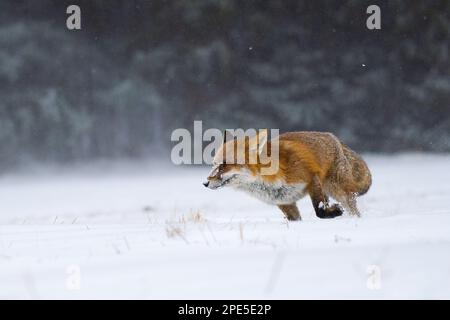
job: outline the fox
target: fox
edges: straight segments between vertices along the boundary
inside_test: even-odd
[[[213,190],[227,186],[247,193],[252,196],[257,198],[268,204],[277,206],[289,221],[302,220],[296,202],[309,194],[316,216],[321,219],[334,218],[342,215],[344,211],[354,216],[361,217],[360,211],[357,206],[356,198],[367,193],[372,183],[372,176],[367,164],[362,157],[341,141],[332,133],[324,132],[306,131],[288,132],[279,135],[277,140],[278,146],[278,167],[272,174],[261,174],[262,170],[268,164],[261,161],[261,154],[264,150],[269,155],[273,141],[268,139],[267,130],[260,130],[254,137],[236,138],[229,141],[224,141],[215,154],[212,162],[213,167],[203,186]],[[237,161],[238,152],[245,152],[245,161]],[[334,199],[337,203],[331,204],[330,198]],[[248,161],[253,156],[257,161]]]

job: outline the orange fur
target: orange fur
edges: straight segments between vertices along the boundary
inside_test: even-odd
[[[259,160],[254,164],[250,163],[249,158],[255,148],[258,137],[244,139],[246,143],[238,144],[236,140],[228,141],[219,151],[215,159],[215,163],[222,163],[220,175],[244,167],[255,177],[259,178],[262,183],[269,185],[281,184],[287,187],[295,185],[307,185],[306,189],[312,198],[317,214],[321,210],[320,203],[325,204],[324,215],[334,213],[338,216],[337,207],[328,207],[328,197],[334,198],[353,214],[359,215],[356,203],[355,197],[365,193],[371,186],[371,174],[364,160],[347,146],[341,142],[333,134],[318,132],[292,132],[279,135],[279,162],[278,171],[271,175],[261,175],[261,169],[265,166]],[[237,155],[238,151],[245,152],[245,163],[241,164],[237,163]],[[235,151],[232,163],[223,163],[225,159],[231,150]],[[296,208],[289,208],[284,204],[280,208],[285,214],[295,212]],[[266,145],[270,157],[271,144],[269,140]],[[207,180],[219,179],[219,176],[210,176]],[[289,205],[296,206],[295,203]]]

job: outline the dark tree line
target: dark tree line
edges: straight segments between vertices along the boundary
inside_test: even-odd
[[[232,128],[269,127],[287,130],[325,130],[334,132],[354,148],[366,151],[450,151],[450,62],[449,57],[450,1],[380,1],[382,30],[368,30],[366,9],[373,1],[311,1],[293,0],[242,1],[232,0],[86,1],[29,0],[25,1],[1,1],[0,13],[0,165],[6,166],[28,161],[68,161],[98,158],[146,156],[152,154],[164,155],[171,145],[170,132],[177,127],[191,128],[193,120],[204,120],[204,127]],[[82,31],[70,31],[65,28],[66,6],[78,3],[82,12]]]

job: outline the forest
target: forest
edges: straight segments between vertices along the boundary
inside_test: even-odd
[[[170,134],[176,128],[192,128],[193,120],[202,120],[205,128],[279,128],[281,132],[296,130],[316,130],[333,132],[354,149],[364,152],[450,152],[450,2],[445,0],[419,1],[324,1],[288,0],[280,1],[194,0],[140,1],[136,0],[94,1],[20,0],[0,2],[0,167],[7,168],[29,163],[67,163],[100,159],[138,158],[158,156],[169,158],[171,145]],[[67,30],[66,7],[76,3],[81,9],[82,30]],[[368,30],[366,7],[376,3],[381,9],[381,30]]]

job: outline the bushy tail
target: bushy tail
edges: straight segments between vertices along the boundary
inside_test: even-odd
[[[372,183],[372,177],[369,169],[365,161],[355,152],[348,147],[348,146],[341,142],[342,147],[344,155],[347,159],[347,163],[349,164],[353,179],[353,184],[356,188],[355,192],[359,195],[365,194],[369,189]]]

